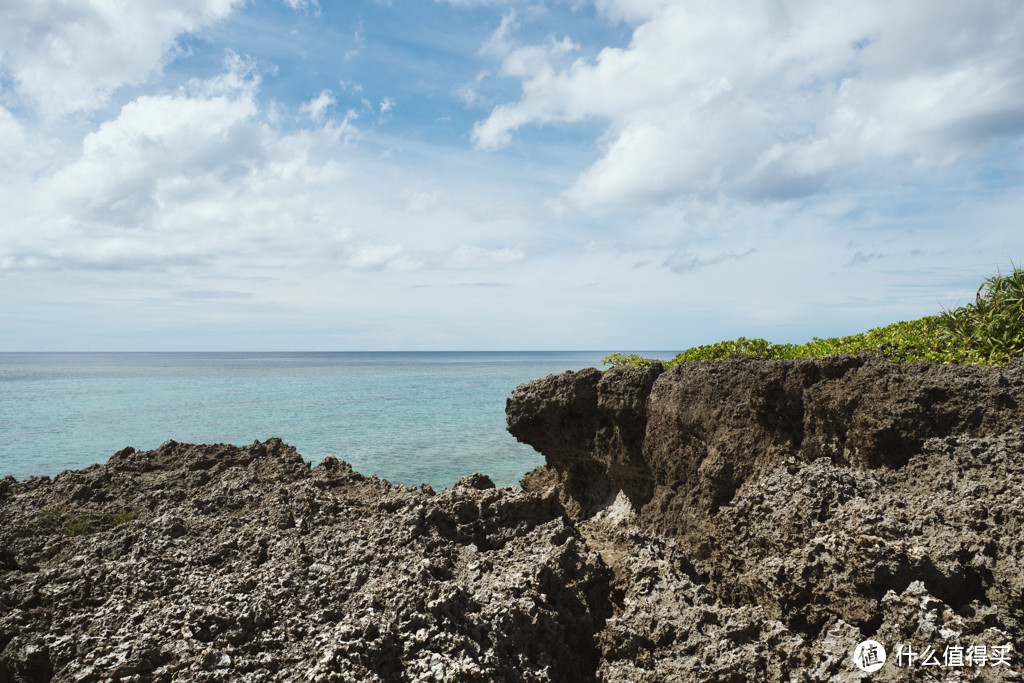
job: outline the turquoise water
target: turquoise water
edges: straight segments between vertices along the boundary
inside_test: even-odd
[[[505,431],[505,400],[519,383],[549,374],[599,365],[606,352],[417,353],[168,353],[0,354],[0,476],[50,475],[100,462],[127,445],[146,451],[169,439],[181,442],[245,444],[277,436],[314,463],[329,455],[346,460],[365,475],[376,474],[395,483],[443,487],[472,472],[485,472],[499,485],[515,484],[524,473],[543,463],[543,457]]]

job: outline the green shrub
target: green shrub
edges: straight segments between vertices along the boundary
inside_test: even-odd
[[[71,512],[66,505],[44,508],[36,523],[39,528],[45,531],[50,531],[59,529],[69,536],[87,535],[94,532],[93,524],[87,515],[83,512]]]
[[[77,536],[88,535],[109,529],[129,522],[137,518],[139,512],[130,508],[121,508],[112,513],[100,516],[90,515],[83,511],[72,511],[64,504],[59,506],[44,508],[36,521],[37,528],[44,531],[61,531],[69,536]]]
[[[37,526],[42,530],[47,531],[63,526],[64,519],[67,514],[67,505],[63,505],[56,507],[44,508],[36,522]]]
[[[79,536],[90,535],[96,531],[87,516],[82,513],[78,513],[69,516],[66,521],[64,527],[65,533],[69,536]]]
[[[997,274],[985,280],[976,294],[975,301],[964,306],[944,312],[940,317],[941,336],[950,344],[962,348],[969,354],[970,362],[1001,364],[1024,352],[1024,270],[1015,267],[1009,275]]]
[[[941,363],[1001,364],[1024,353],[1024,271],[1016,267],[1007,275],[998,274],[985,280],[972,303],[913,321],[902,321],[846,337],[816,338],[802,344],[775,344],[763,339],[740,338],[686,349],[664,364],[670,368],[686,362],[744,357],[791,359],[867,352],[880,354],[893,362],[920,360]],[[624,355],[616,353],[605,358],[604,363],[619,367],[634,367],[648,365],[654,361],[635,354]]]
[[[121,508],[113,513],[111,517],[111,526],[115,527],[129,522],[135,519],[137,515],[136,511],[132,509]]]
[[[644,367],[652,364],[655,360],[645,358],[637,354],[622,354],[617,352],[611,354],[602,360],[602,364],[614,367]]]

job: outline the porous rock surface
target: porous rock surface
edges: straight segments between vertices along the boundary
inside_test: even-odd
[[[613,616],[599,634],[601,681],[1021,680],[1024,604],[1024,363],[995,368],[890,363],[869,355],[795,361],[748,359],[687,364],[666,372],[660,364],[625,370],[571,372],[522,384],[508,401],[509,431],[545,454],[548,464],[523,478],[526,490],[556,490],[586,538],[615,571]],[[856,646],[868,638],[885,645],[890,660],[874,673],[862,672],[851,660]],[[1011,653],[1008,662],[978,664],[981,652]],[[919,652],[932,647],[936,658],[897,659],[897,652]],[[957,654],[971,651],[977,657],[959,666]]]
[[[277,438],[248,446],[165,444],[152,452],[120,451],[104,464],[50,478],[0,479],[0,683],[36,681],[855,681],[1021,681],[1024,606],[1024,364],[985,368],[888,363],[875,357],[846,357],[801,361],[746,360],[548,376],[518,387],[507,404],[509,430],[545,454],[547,465],[525,476],[522,489],[496,489],[484,475],[470,475],[441,493],[365,477],[332,457],[313,467]],[[866,638],[884,644],[889,660],[869,674],[854,666],[853,651]],[[933,662],[897,660],[897,648],[935,653]],[[983,649],[990,659],[956,664],[955,655]]]
[[[585,545],[553,495],[532,495],[512,488],[496,489],[486,476],[471,475],[439,494],[364,477],[333,457],[312,468],[293,449],[274,439],[242,448],[166,443],[153,452],[121,451],[106,464],[22,482],[4,479],[0,492],[0,681],[535,681],[592,679],[599,661],[595,635],[610,614],[608,587],[611,573]],[[85,521],[92,533],[69,536],[68,530]]]

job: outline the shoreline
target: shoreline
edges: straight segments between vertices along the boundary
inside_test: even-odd
[[[856,680],[865,675],[852,662],[859,643],[871,639],[886,647],[890,660],[870,680],[931,680],[934,669],[896,659],[903,649],[1006,654],[1008,664],[940,671],[952,680],[1020,681],[1024,584],[1024,439],[1024,363],[997,368],[893,366],[857,356],[809,361],[735,361],[699,364],[667,372],[657,369],[568,372],[522,384],[507,402],[510,432],[544,452],[547,465],[525,476],[522,489],[494,487],[486,477],[472,474],[445,490],[391,485],[329,457],[314,467],[278,438],[243,446],[166,443],[154,451],[120,450],[106,463],[44,479],[0,483],[0,608],[0,680],[228,681],[233,680],[485,681]]]

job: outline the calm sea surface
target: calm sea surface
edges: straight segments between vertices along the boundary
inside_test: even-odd
[[[306,460],[316,463],[329,454],[350,462],[358,471],[402,484],[429,483],[439,489],[472,472],[486,472],[499,486],[513,483],[544,459],[530,447],[518,443],[505,431],[505,400],[520,382],[554,373],[599,365],[606,352],[581,352],[261,353],[0,353],[0,476],[51,475],[103,461],[125,445],[147,451],[170,439],[181,442],[246,444],[276,436],[296,447]]]

